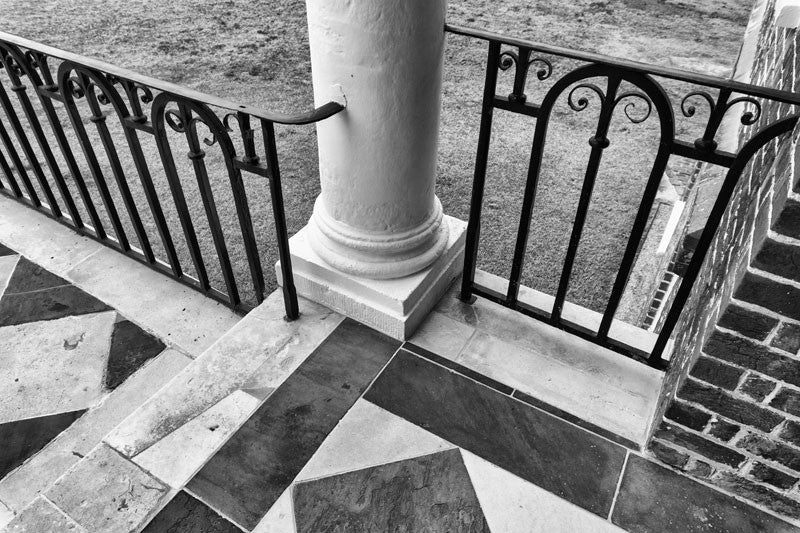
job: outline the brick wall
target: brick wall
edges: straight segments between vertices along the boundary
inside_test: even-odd
[[[664,416],[656,426],[649,452],[665,463],[777,513],[800,521],[800,348],[800,189],[797,185],[800,157],[796,132],[763,148],[742,177],[676,332],[676,349],[666,378],[662,406]],[[774,27],[774,0],[767,1],[753,63],[751,81],[761,85],[794,91],[800,74],[799,31]],[[782,104],[765,104],[759,124],[742,130],[741,142],[745,142],[760,127],[790,113],[790,107]]]

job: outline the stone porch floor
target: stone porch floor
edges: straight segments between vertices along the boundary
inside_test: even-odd
[[[636,426],[644,415],[640,408],[625,412],[624,405],[646,405],[654,378],[644,366],[599,354],[595,369],[581,356],[582,346],[564,343],[556,332],[534,329],[484,301],[468,307],[447,296],[411,342],[400,343],[309,301],[301,301],[302,319],[285,323],[281,298],[276,294],[242,320],[216,315],[228,332],[209,333],[198,354],[184,348],[190,340],[177,320],[159,332],[132,317],[124,298],[91,275],[89,285],[76,281],[75,266],[64,268],[23,244],[31,240],[4,233],[4,214],[0,214],[0,241],[17,249],[3,248],[0,265],[0,359],[16,372],[3,371],[0,462],[8,469],[0,475],[0,525],[4,531],[213,532],[401,531],[588,532],[800,531],[793,525],[664,467],[640,453]],[[119,256],[113,264],[139,277],[142,266]]]

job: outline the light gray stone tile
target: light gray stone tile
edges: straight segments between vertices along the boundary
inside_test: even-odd
[[[485,517],[491,531],[507,533],[568,533],[581,532],[604,533],[620,533],[624,531],[606,520],[504,470],[462,449],[462,456]]]
[[[228,438],[244,423],[260,404],[260,400],[251,395],[241,391],[234,391],[233,393],[203,413],[188,422],[133,458],[134,462],[174,488],[182,488]]]
[[[44,495],[83,527],[94,533],[115,533],[137,530],[158,509],[168,492],[169,488],[106,445],[101,444],[60,479]]]
[[[2,297],[19,259],[19,255],[11,255],[7,256],[0,256],[0,297]]]
[[[77,410],[93,406],[104,392],[102,382],[109,351],[111,335],[116,314],[111,311],[96,314],[66,317],[56,320],[35,322],[0,328],[0,367],[4,368],[0,376],[0,423],[26,418]]]
[[[40,496],[10,522],[1,532],[6,533],[64,533],[68,532],[77,533],[86,533],[86,530],[56,507],[49,501]]]
[[[252,533],[296,533],[296,526],[294,518],[294,511],[291,490],[291,486],[283,493],[253,530]]]
[[[528,350],[494,336],[479,331],[461,353],[458,362],[471,369],[533,396],[538,399],[643,446],[646,437],[649,421],[658,399],[660,380],[650,382],[651,390],[636,381],[635,375],[622,375],[618,383],[605,378],[605,374],[585,370],[592,362],[588,361],[581,365],[544,355],[541,350]],[[588,360],[597,351],[584,352]],[[631,362],[646,368],[643,364]]]
[[[455,360],[469,340],[474,332],[475,328],[435,311],[430,313],[420,327],[409,341],[438,355]]]
[[[181,370],[192,361],[178,351],[168,349],[149,362],[104,399],[101,404],[86,413],[41,451],[0,481],[0,499],[13,509],[19,511],[53,483],[65,472],[93,449],[105,435]]]
[[[247,316],[192,364],[174,378],[167,386],[138,409],[106,438],[106,442],[130,458],[137,455],[216,403],[237,389],[245,388],[254,390],[274,388],[281,384],[330,333],[342,320],[341,316],[325,308],[305,300],[301,301],[302,315],[297,321],[285,322],[281,292],[274,292],[259,308],[257,314]]]
[[[66,277],[76,285],[115,308],[122,314],[170,344],[176,345],[192,356],[198,356],[240,320],[239,316],[223,305],[111,249],[102,248],[66,272]],[[126,283],[120,283],[119,279],[124,279]]]

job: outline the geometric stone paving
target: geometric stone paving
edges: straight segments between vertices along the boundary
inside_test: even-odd
[[[42,449],[89,409],[95,406],[111,391],[119,386],[146,362],[164,351],[165,343],[124,318],[104,303],[0,244],[0,369],[0,476],[0,480]]]

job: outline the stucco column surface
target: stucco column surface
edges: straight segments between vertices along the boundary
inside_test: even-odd
[[[321,105],[333,99],[346,101],[346,111],[317,124],[321,189],[310,223],[309,245],[329,265],[348,274],[375,279],[393,279],[419,272],[435,261],[448,243],[448,225],[444,223],[441,205],[434,192],[439,121],[446,0],[307,0],[313,81],[316,104]]]

